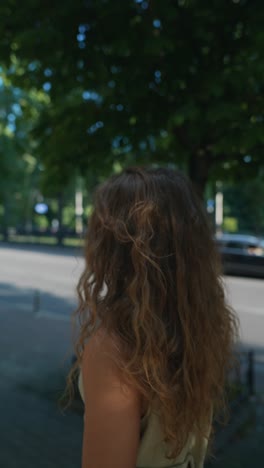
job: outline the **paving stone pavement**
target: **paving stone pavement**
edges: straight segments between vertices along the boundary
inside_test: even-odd
[[[73,352],[71,344],[71,329],[69,321],[63,321],[51,316],[35,316],[30,312],[14,310],[0,304],[0,373],[1,377],[0,392],[0,468],[81,468],[81,454],[83,423],[82,411],[68,411],[64,414],[60,411],[57,401],[62,392]],[[246,434],[231,442],[224,452],[217,459],[211,467],[218,468],[250,468],[263,466],[264,454],[264,397],[259,395],[256,406],[257,411],[256,424]]]
[[[72,352],[70,323],[66,321],[56,320],[44,317],[36,318],[29,312],[11,310],[1,307],[0,314],[0,327],[1,331],[0,348],[0,371],[1,375],[0,394],[0,468],[79,468],[81,464],[81,454],[83,419],[81,411],[67,411],[63,414],[58,405],[58,398],[61,394],[64,387],[65,379],[71,360]]]
[[[210,468],[260,468],[264,466],[264,397],[259,395],[255,402],[255,418],[254,423],[245,428],[232,440],[230,442],[222,453],[217,455],[213,463],[210,464]]]

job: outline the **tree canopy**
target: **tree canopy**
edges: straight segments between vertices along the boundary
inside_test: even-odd
[[[82,173],[110,173],[116,160],[122,165],[145,162],[177,164],[186,170],[202,192],[209,177],[246,177],[255,175],[263,161],[264,132],[263,125],[264,96],[263,89],[264,63],[263,57],[264,45],[264,3],[260,0],[162,0],[67,0],[61,1],[31,0],[6,0],[0,4],[0,56],[14,84],[24,89],[42,89],[49,95],[49,101],[40,114],[33,131],[34,138],[39,141],[38,152],[44,162],[49,178],[63,185],[77,169]]]
[[[236,220],[236,228],[239,232],[252,233],[259,235],[263,235],[264,231],[264,213],[262,200],[264,199],[264,172],[259,174],[259,176],[253,179],[244,181],[242,191],[240,184],[226,184],[223,189],[224,195],[224,215],[227,219]]]

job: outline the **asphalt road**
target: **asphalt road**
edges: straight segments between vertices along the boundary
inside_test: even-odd
[[[84,265],[82,256],[74,251],[60,249],[7,246],[0,243],[0,326],[1,330],[0,351],[0,371],[1,375],[0,398],[0,466],[6,468],[70,468],[75,468],[81,465],[81,450],[83,423],[83,415],[81,410],[62,413],[58,410],[57,400],[65,385],[65,377],[69,368],[73,350],[71,343],[70,316],[77,303],[75,288]],[[264,392],[264,281],[244,278],[226,277],[225,281],[227,298],[239,315],[241,326],[241,347],[257,350],[257,392]]]
[[[81,252],[53,248],[7,247],[0,243],[0,308],[6,303],[20,309],[34,312],[38,315],[49,316],[68,320],[71,313],[77,303],[75,288],[84,265]],[[264,349],[264,280],[258,279],[233,277],[229,276],[224,278],[227,296],[228,300],[238,314],[241,322],[241,339],[242,343],[256,346]]]
[[[263,348],[264,353],[264,280],[262,279],[245,278],[228,276],[224,279],[226,287],[226,295],[229,302],[237,313],[241,324],[241,343],[245,345],[252,346],[260,350]]]
[[[48,317],[56,319],[68,320],[77,303],[75,288],[84,264],[81,252],[60,249],[5,246],[0,244],[0,309],[7,305],[17,310],[32,311],[33,317]],[[264,280],[259,279],[232,277],[224,277],[227,298],[239,316],[241,327],[241,345],[247,347],[251,347],[259,351],[259,359],[264,361]]]
[[[0,244],[0,307],[7,305],[21,310],[30,311],[36,315],[50,316],[56,318],[69,319],[71,313],[77,305],[75,290],[77,282],[83,267],[83,261],[79,251],[47,248],[29,247],[5,247]]]

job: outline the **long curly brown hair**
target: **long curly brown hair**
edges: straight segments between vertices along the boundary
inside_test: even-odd
[[[151,410],[158,410],[165,438],[172,448],[171,456],[176,457],[184,446],[189,433],[194,431],[198,437],[204,436],[205,421],[209,421],[212,408],[216,411],[224,406],[225,383],[227,371],[232,361],[234,343],[237,336],[237,320],[235,314],[226,303],[222,284],[220,264],[211,229],[202,202],[196,194],[187,178],[180,172],[163,168],[136,168],[127,169],[104,182],[95,192],[94,210],[89,222],[85,251],[86,266],[78,284],[79,306],[77,313],[81,326],[76,345],[77,361],[69,376],[69,385],[81,363],[85,342],[95,331],[99,323],[118,342],[119,356],[117,362],[126,379],[136,385]]]

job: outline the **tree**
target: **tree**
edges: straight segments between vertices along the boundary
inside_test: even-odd
[[[260,236],[264,234],[264,210],[262,201],[264,198],[264,172],[252,180],[248,180],[243,183],[243,189],[238,183],[234,184],[226,184],[223,191],[224,192],[225,214],[236,219],[238,223],[238,228],[239,232],[253,233]]]
[[[70,0],[49,2],[42,0],[25,0],[22,4],[16,0],[6,0],[0,8],[1,57],[11,68],[12,81],[26,88],[43,88],[50,95],[50,103],[44,110],[34,131],[40,143],[39,150],[50,178],[58,181],[62,187],[77,168],[84,174],[91,171],[95,174],[110,172],[116,159],[123,165],[140,162],[173,163],[185,168],[202,193],[209,177],[245,177],[256,175],[263,162],[263,111],[264,37],[263,33],[264,5],[261,0],[178,0],[178,2],[153,0]],[[13,60],[19,61],[19,72],[12,73]]]
[[[4,236],[7,240],[8,226],[20,223],[25,224],[32,216],[32,199],[33,191],[36,192],[40,169],[39,161],[32,154],[36,145],[36,141],[30,136],[30,132],[38,116],[40,109],[47,98],[47,96],[32,90],[26,92],[12,85],[8,76],[8,71],[2,67],[0,71],[0,183],[0,205],[2,205],[2,216],[1,223]]]

